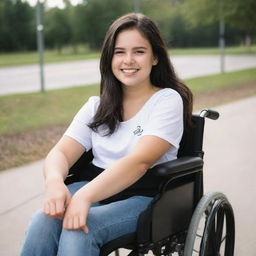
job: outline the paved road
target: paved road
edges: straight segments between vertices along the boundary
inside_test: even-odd
[[[100,82],[99,64],[99,60],[91,60],[87,61],[79,61],[64,63],[45,64],[45,84],[46,90],[63,88],[73,86],[78,86],[91,84]],[[40,91],[39,73],[39,69],[38,65],[28,65],[30,66],[25,66],[6,68],[0,68],[0,95],[16,93],[22,93],[36,91]],[[173,64],[179,76],[184,79],[204,75],[218,73],[220,69],[219,56],[215,55],[201,55],[193,56],[176,56],[172,57]],[[230,71],[254,67],[256,67],[256,55],[251,56],[247,55],[245,56],[241,55],[241,56],[234,55],[232,56],[226,56],[226,71]]]
[[[236,251],[235,256],[256,256],[256,206],[255,202],[256,194],[256,128],[256,96],[234,103],[215,108],[222,114],[218,121],[208,121],[206,124],[205,153],[205,191],[223,191],[228,197],[233,206],[236,220]]]
[[[256,234],[255,230],[256,224],[256,207],[255,203],[256,191],[256,173],[255,169],[256,163],[256,151],[255,147],[256,141],[256,96],[215,108],[221,113],[219,121],[207,120],[206,125],[204,145],[205,153],[205,166],[204,170],[205,186],[205,192],[210,191],[223,191],[228,197],[234,208],[236,220],[236,251],[235,256],[256,256]],[[42,160],[22,167],[0,172],[0,232],[1,236],[0,241],[0,256],[15,256],[19,254],[19,251],[27,224],[32,213],[41,206],[42,200],[43,183],[42,172]]]

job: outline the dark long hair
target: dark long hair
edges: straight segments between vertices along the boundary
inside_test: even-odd
[[[122,118],[123,109],[122,105],[123,97],[122,87],[120,81],[117,80],[112,71],[112,59],[114,52],[116,38],[120,32],[129,29],[137,29],[148,40],[151,45],[154,55],[158,61],[157,65],[153,65],[150,76],[151,82],[154,86],[161,88],[171,88],[177,91],[181,96],[183,100],[184,112],[184,123],[185,127],[189,127],[191,124],[192,106],[193,98],[191,91],[186,85],[179,80],[175,73],[167,52],[167,48],[162,38],[161,38],[159,30],[153,21],[147,17],[141,14],[130,13],[123,16],[118,19],[112,24],[107,32],[104,40],[100,62],[101,81],[100,94],[100,103],[93,122],[88,126],[95,131],[97,131],[99,126],[106,125],[108,129],[107,135],[111,135],[115,130]]]

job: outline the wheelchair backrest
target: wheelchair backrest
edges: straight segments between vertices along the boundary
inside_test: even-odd
[[[200,115],[193,115],[192,118],[192,122],[193,124],[191,128],[184,131],[180,144],[180,147],[178,153],[178,158],[184,156],[198,156],[202,158],[204,153],[202,147],[203,149],[203,144],[204,124],[205,120],[204,118],[199,116]]]

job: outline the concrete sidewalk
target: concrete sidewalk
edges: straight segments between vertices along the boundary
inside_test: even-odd
[[[218,121],[207,120],[206,124],[204,145],[205,155],[205,166],[204,170],[205,186],[205,192],[212,190],[217,191],[223,191],[229,198],[234,208],[236,220],[236,256],[252,256],[256,255],[256,235],[255,231],[256,223],[256,206],[253,201],[256,195],[256,156],[256,128],[256,96],[215,108],[221,115]],[[41,207],[43,187],[42,167],[43,161],[39,161],[28,165],[0,172],[0,231],[1,235],[0,242],[0,256],[14,256],[19,255],[19,252],[27,225],[31,216],[37,209]]]

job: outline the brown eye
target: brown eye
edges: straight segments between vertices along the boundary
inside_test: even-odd
[[[122,51],[118,50],[114,52],[115,55],[119,55],[124,54],[124,51]]]
[[[145,53],[145,51],[141,50],[139,50],[134,53],[140,55]]]

